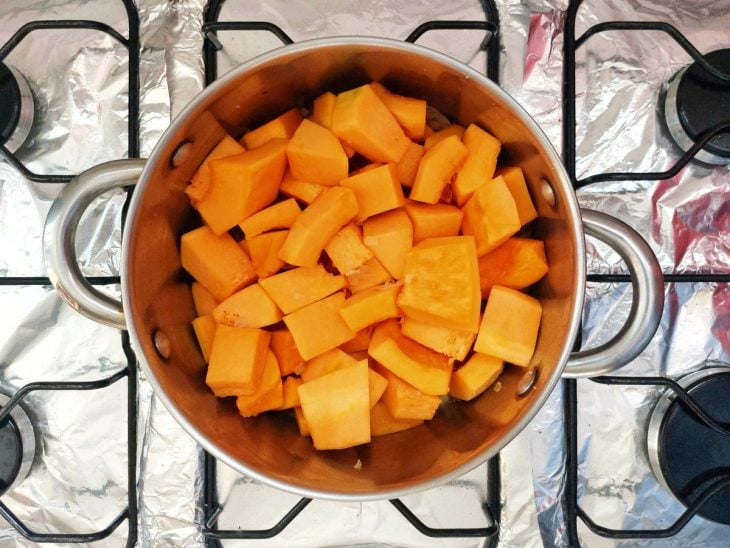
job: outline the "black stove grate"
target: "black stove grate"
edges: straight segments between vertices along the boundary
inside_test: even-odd
[[[204,456],[203,495],[203,525],[202,532],[209,547],[219,547],[222,539],[271,539],[279,534],[305,509],[312,499],[302,498],[271,528],[263,530],[247,530],[243,529],[221,530],[215,526],[222,509],[218,500],[216,482],[216,460],[206,452]],[[483,510],[491,526],[482,528],[432,528],[425,524],[399,499],[389,500],[395,509],[417,530],[426,537],[437,538],[485,538],[488,546],[496,546],[499,535],[499,521],[501,509],[500,488],[499,455],[489,461],[487,468],[487,500],[483,505]],[[217,55],[224,47],[216,35],[220,31],[265,31],[274,35],[285,45],[293,44],[294,40],[276,24],[266,21],[218,21],[225,0],[210,0],[205,10],[202,31],[205,38],[203,52],[206,86],[218,78]],[[497,84],[499,80],[499,16],[494,0],[479,0],[486,18],[482,21],[432,20],[417,26],[404,40],[413,44],[427,32],[435,30],[484,30],[486,35],[480,46],[487,54],[485,74]]]
[[[106,538],[126,520],[128,524],[127,547],[135,546],[138,537],[137,450],[137,368],[136,359],[126,331],[122,331],[120,341],[126,360],[125,368],[107,378],[88,382],[38,382],[27,384],[15,393],[8,403],[0,409],[0,424],[7,419],[10,410],[20,403],[27,394],[35,391],[94,390],[103,388],[127,377],[127,445],[128,465],[127,488],[127,507],[105,528],[99,531],[87,533],[39,533],[30,529],[0,500],[0,515],[26,539],[39,543],[88,543]],[[32,32],[55,29],[87,29],[105,32],[128,49],[128,154],[130,158],[139,158],[139,104],[140,100],[139,77],[140,62],[139,17],[133,0],[120,0],[127,14],[129,34],[127,39],[113,28],[98,21],[82,20],[41,20],[24,24],[0,49],[0,61],[4,60],[16,46]],[[0,154],[24,176],[31,181],[42,183],[68,183],[74,175],[56,174],[37,174],[25,167],[13,153],[0,144]],[[50,280],[44,276],[0,276],[0,286],[51,286]],[[87,277],[93,285],[111,285],[120,283],[119,276]],[[127,191],[127,199],[122,214],[122,224],[124,224],[131,191]]]
[[[601,173],[578,179],[576,172],[576,51],[592,36],[609,30],[662,31],[670,36],[703,68],[718,78],[728,81],[730,77],[711,66],[682,33],[670,24],[659,22],[629,22],[615,21],[599,23],[591,27],[577,40],[575,34],[576,16],[584,0],[571,0],[567,12],[565,27],[563,81],[563,158],[566,169],[575,189],[594,183],[608,181],[661,180],[673,177],[686,166],[704,145],[717,134],[730,130],[730,122],[721,123],[709,129],[697,139],[695,145],[685,152],[670,169],[660,172],[623,172]],[[616,539],[648,539],[672,537],[681,531],[709,499],[722,490],[730,487],[730,474],[720,475],[710,484],[672,525],[666,528],[650,530],[643,529],[623,530],[607,528],[596,523],[580,506],[578,500],[578,413],[577,380],[570,379],[563,382],[566,443],[567,447],[565,492],[563,497],[569,546],[580,546],[577,530],[578,517],[594,533],[605,538]],[[590,379],[594,382],[618,387],[630,385],[648,385],[671,389],[698,420],[718,431],[727,434],[683,388],[673,380],[662,377],[604,376]],[[730,283],[730,273],[688,272],[664,274],[664,283]],[[609,284],[631,282],[628,274],[588,274],[587,281]]]

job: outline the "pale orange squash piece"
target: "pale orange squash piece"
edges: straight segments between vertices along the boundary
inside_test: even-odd
[[[427,148],[420,162],[410,195],[411,200],[432,204],[436,204],[441,197],[444,190],[451,179],[459,171],[467,156],[467,150],[457,136],[453,135],[442,140],[431,148]]]
[[[287,236],[288,231],[276,231],[258,235],[248,240],[248,248],[251,259],[257,274],[259,278],[265,278],[271,276],[279,271],[285,264],[278,256],[279,251]]]
[[[197,339],[206,363],[208,363],[216,329],[216,325],[215,321],[211,315],[204,315],[196,318],[191,322]]]
[[[292,376],[290,376],[283,380],[283,403],[276,409],[279,410],[291,409],[300,405],[298,393],[298,388],[303,383],[302,379]]]
[[[465,131],[464,127],[458,124],[453,124],[434,132],[427,136],[424,142],[424,148],[426,152],[444,140],[452,136],[456,136],[460,141]]]
[[[354,271],[349,272],[346,276],[347,285],[352,293],[357,293],[382,284],[391,280],[391,276],[389,273],[378,260],[374,257],[364,263]]]
[[[305,365],[304,369],[300,375],[303,382],[308,382],[341,368],[353,365],[358,361],[343,351],[337,348],[333,349],[323,353],[308,361]]]
[[[311,117],[312,121],[329,129],[332,127],[332,113],[336,102],[337,96],[330,92],[326,92],[319,96],[313,103],[313,107]],[[355,150],[346,143],[342,142],[341,143],[346,154],[350,158],[355,155]]]
[[[210,162],[210,189],[198,203],[197,208],[206,224],[217,234],[222,234],[246,218],[273,202],[278,194],[279,187],[286,165],[286,149],[287,141],[282,139],[274,139],[255,149],[238,155],[220,159]]]
[[[402,289],[398,299],[398,305],[407,317],[426,323],[443,327],[474,332],[478,331],[481,300],[475,241],[470,235],[427,239],[413,247],[406,256]]]
[[[346,280],[340,275],[334,275],[327,272],[321,264],[313,267],[302,267],[289,270],[267,278],[262,279],[258,282],[283,312],[288,314],[322,299],[345,287]]]
[[[497,176],[501,176],[504,180],[514,199],[516,204],[521,225],[524,225],[537,218],[538,215],[531,198],[526,183],[522,169],[518,167],[511,166],[502,168],[497,172]]]
[[[341,186],[352,189],[357,199],[359,211],[356,217],[358,221],[362,221],[374,215],[400,207],[404,205],[405,200],[395,164],[380,165],[341,180]]]
[[[369,382],[369,404],[371,409],[379,402],[388,385],[388,380],[382,375],[369,368],[368,372]],[[365,363],[367,364],[369,360],[365,359]]]
[[[239,223],[239,226],[247,238],[251,238],[263,233],[276,229],[282,229],[289,228],[301,211],[295,199],[291,198],[278,203],[264,209],[245,219]]]
[[[451,188],[457,204],[461,207],[468,200],[477,188],[491,181],[494,175],[498,157],[501,147],[501,143],[491,135],[472,123],[463,134],[462,140],[468,151],[466,160],[456,176]]]
[[[402,185],[409,188],[413,186],[420,162],[425,152],[423,146],[417,143],[410,142],[406,151],[401,159],[396,165],[399,180]]]
[[[501,177],[497,178],[478,188],[462,209],[464,215],[462,225],[463,234],[472,235],[476,238],[477,254],[481,256],[496,248],[521,229],[521,225],[516,205],[512,195]]]
[[[325,246],[340,229],[358,214],[358,204],[354,193],[351,189],[340,187],[331,187],[318,196],[295,220],[290,229],[288,236],[281,249],[279,255],[281,259],[290,264],[298,266],[315,266]]]
[[[488,297],[492,287],[498,285],[515,289],[523,289],[542,279],[548,271],[548,266],[543,241],[525,238],[512,237],[495,249],[479,258],[479,270],[481,291],[483,297]]]
[[[301,406],[316,449],[341,449],[370,442],[370,417],[368,371],[367,363],[363,361],[351,366],[340,369],[307,383],[302,384],[298,389]]]
[[[332,349],[354,338],[357,334],[350,329],[340,316],[339,311],[345,300],[344,292],[340,292],[300,309],[284,317],[284,321],[295,341],[298,351],[305,360],[309,360],[322,353]]]
[[[248,395],[254,394],[258,389],[264,368],[270,338],[270,334],[264,330],[249,328],[236,328],[218,324],[213,342],[206,378],[206,383],[217,397]]]
[[[276,358],[280,369],[280,373],[282,377],[292,374],[299,371],[303,368],[305,362],[297,350],[293,337],[287,328],[283,328],[271,331],[270,347]]]
[[[341,274],[346,274],[355,270],[368,260],[373,257],[373,252],[363,243],[361,227],[353,223],[350,223],[340,230],[328,243],[325,247],[325,251],[335,267]]]
[[[404,209],[395,209],[367,219],[363,225],[363,240],[366,246],[374,252],[375,256],[394,278],[401,278],[407,254],[413,244],[413,228],[410,220]]]
[[[354,331],[359,331],[378,322],[391,318],[398,318],[401,314],[396,303],[397,296],[400,290],[400,285],[391,284],[387,286],[378,286],[353,295],[345,301],[340,313],[348,327]]]
[[[323,192],[326,187],[312,182],[298,180],[293,177],[289,169],[287,169],[282,179],[279,189],[282,194],[301,201],[307,204],[313,202],[316,197]]]
[[[257,328],[275,324],[283,318],[282,312],[259,284],[253,284],[237,292],[219,304],[213,311],[213,317],[217,323],[233,327],[246,327]]]
[[[380,370],[388,383],[382,396],[382,400],[392,417],[398,419],[428,420],[432,419],[442,400],[438,396],[425,394],[390,371],[384,368]]]
[[[256,392],[251,395],[239,395],[236,400],[236,405],[239,412],[243,417],[253,417],[263,412],[280,408],[284,402],[282,380],[279,374],[279,368],[274,355],[271,351],[268,351],[266,356],[260,384]]]
[[[426,109],[427,105],[425,100],[398,95],[391,92],[379,82],[373,82],[369,85],[393,115],[408,137],[415,140],[423,140],[426,123]]]
[[[460,361],[463,360],[471,349],[476,337],[475,332],[447,328],[420,322],[411,318],[403,318],[401,332],[407,337],[435,351]]]
[[[499,286],[493,286],[486,307],[478,335],[474,347],[475,351],[499,358],[516,365],[528,367],[535,349],[542,313],[542,307],[540,301],[516,290]]]
[[[225,233],[217,237],[208,226],[202,226],[183,235],[181,239],[181,266],[194,277],[197,281],[208,289],[218,301],[222,301],[235,292],[256,280],[256,273],[250,260],[243,250],[236,243],[230,235]]]
[[[362,352],[367,350],[372,336],[373,326],[368,327],[358,332],[355,338],[339,346],[340,349],[350,354]]]
[[[413,428],[423,424],[423,420],[417,419],[397,419],[392,416],[388,410],[386,404],[381,401],[371,408],[370,415],[370,419],[371,437],[380,436],[398,432]]]
[[[191,291],[196,312],[198,316],[202,316],[211,314],[213,309],[220,303],[207,288],[195,280],[191,286]]]
[[[337,137],[328,128],[304,119],[287,145],[287,156],[290,170],[294,178],[328,186],[334,185],[348,176],[348,159]]]
[[[398,163],[407,149],[409,140],[394,117],[368,84],[348,91],[340,93],[337,97],[332,114],[332,131],[342,140],[371,162]]]
[[[447,357],[431,350],[402,335],[397,320],[386,320],[375,327],[368,351],[369,355],[384,367],[425,394],[436,396],[447,394],[453,365]]]
[[[295,419],[301,435],[303,437],[307,437],[311,436],[305,417],[300,406],[294,408]]]
[[[210,161],[240,154],[247,150],[238,143],[230,136],[226,135],[207,156],[193,176],[190,184],[186,187],[185,191],[194,207],[206,194],[210,185]]]
[[[452,374],[450,389],[449,393],[452,397],[466,401],[470,401],[482,393],[497,380],[504,367],[504,362],[499,358],[478,353],[474,353],[469,360]]]
[[[302,117],[298,109],[294,108],[276,118],[251,131],[247,132],[240,140],[248,149],[253,149],[262,145],[274,139],[290,139],[302,121]]]
[[[413,228],[413,240],[414,244],[428,238],[454,236],[458,235],[462,225],[463,214],[461,210],[453,205],[443,204],[434,204],[432,205],[415,202],[408,202],[405,206],[405,210],[411,221]]]

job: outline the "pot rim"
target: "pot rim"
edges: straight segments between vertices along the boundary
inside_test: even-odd
[[[550,396],[562,374],[580,323],[585,289],[585,245],[583,231],[576,228],[582,224],[577,200],[568,175],[557,152],[543,131],[521,105],[497,85],[477,71],[452,57],[423,46],[394,39],[354,36],[339,36],[308,40],[274,49],[245,62],[218,79],[198,94],[175,118],[154,147],[132,196],[122,243],[121,280],[123,310],[132,310],[129,293],[126,289],[129,278],[129,259],[126,254],[138,213],[137,208],[155,165],[163,160],[162,153],[168,140],[175,135],[192,113],[209,101],[211,97],[237,79],[244,73],[284,55],[347,45],[362,45],[399,50],[408,50],[445,65],[484,86],[508,105],[541,144],[557,174],[557,179],[551,183],[567,188],[565,208],[574,225],[576,257],[574,268],[576,282],[573,295],[574,300],[564,346],[557,363],[542,392],[525,412],[498,441],[460,466],[433,479],[404,487],[368,493],[349,493],[307,488],[273,478],[248,467],[222,450],[208,437],[185,418],[161,387],[143,353],[139,334],[133,321],[127,324],[131,342],[140,363],[156,395],[175,419],[192,438],[214,457],[239,472],[262,483],[303,497],[337,501],[361,502],[391,499],[434,488],[462,476],[493,457],[518,435],[536,415]]]

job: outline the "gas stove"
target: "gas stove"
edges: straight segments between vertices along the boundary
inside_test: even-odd
[[[42,542],[154,546],[211,546],[246,543],[264,546],[376,545],[381,546],[725,546],[730,527],[730,408],[724,398],[730,377],[730,98],[730,5],[725,2],[666,2],[533,0],[523,3],[497,1],[413,2],[397,7],[386,2],[284,2],[124,0],[11,2],[0,7],[0,153],[0,308],[0,493],[0,546],[29,546]],[[411,41],[445,52],[496,80],[529,111],[560,151],[582,206],[615,215],[641,233],[658,256],[665,274],[665,312],[655,338],[636,360],[612,376],[564,381],[530,425],[493,460],[443,487],[396,500],[358,504],[303,499],[262,485],[231,470],[196,446],[160,404],[138,368],[126,334],[92,323],[64,305],[51,288],[42,263],[41,227],[52,198],[74,174],[105,160],[147,155],[171,120],[205,85],[255,54],[308,38],[348,34],[376,35]],[[615,251],[589,238],[586,301],[580,347],[600,345],[620,329],[631,306],[630,274]],[[127,191],[101,197],[83,219],[77,251],[84,274],[103,291],[117,295],[119,254]]]

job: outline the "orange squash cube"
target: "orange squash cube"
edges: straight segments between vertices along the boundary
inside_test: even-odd
[[[340,369],[307,383],[302,384],[298,389],[302,409],[316,449],[341,449],[370,442],[370,416],[368,374],[367,362],[363,361],[351,366]]]
[[[392,93],[388,90],[379,82],[373,82],[369,85],[395,118],[406,134],[410,139],[419,140],[423,140],[426,124],[426,109],[427,105],[425,100],[403,96]]]
[[[503,360],[484,354],[474,353],[470,359],[461,367],[452,374],[450,390],[449,393],[452,397],[466,401],[470,401],[482,393],[497,380],[504,368],[504,364]]]
[[[193,278],[208,289],[218,301],[222,301],[235,292],[255,281],[256,275],[253,265],[246,254],[236,243],[230,235],[225,233],[217,237],[208,226],[202,226],[183,235],[181,239],[181,263],[183,268],[193,276]]]
[[[475,351],[502,359],[510,363],[525,367],[529,366],[536,344],[542,313],[542,309],[540,301],[516,290],[499,286],[493,286],[486,307],[480,328],[474,347]]]
[[[404,269],[403,286],[398,299],[398,305],[407,317],[426,323],[447,328],[474,332],[478,331],[481,300],[475,241],[470,235],[427,239],[413,247],[407,255]]]
[[[255,416],[263,412],[280,408],[284,402],[282,381],[279,375],[279,368],[273,353],[269,351],[266,355],[265,362],[260,384],[258,389],[255,394],[238,396],[236,400],[236,405],[239,412],[243,417],[250,417]]]
[[[251,131],[247,132],[241,139],[241,140],[249,150],[256,148],[274,139],[289,139],[292,137],[302,121],[302,117],[298,109],[294,108],[276,118]]]
[[[369,355],[384,367],[425,394],[436,396],[447,394],[453,365],[447,357],[431,350],[402,335],[396,320],[386,320],[375,327],[368,351]]]
[[[336,102],[337,96],[330,92],[326,92],[319,96],[313,103],[312,113],[310,117],[312,121],[329,129],[332,129],[332,114]],[[348,158],[350,158],[355,155],[355,150],[346,143],[342,142],[341,143]]]
[[[515,202],[503,179],[499,177],[478,188],[462,209],[464,215],[462,225],[463,234],[472,235],[476,238],[477,254],[481,256],[496,248],[510,237],[520,230],[521,226],[517,209]]]
[[[259,284],[254,284],[235,293],[216,307],[213,312],[213,317],[217,323],[233,327],[246,327],[257,328],[275,324],[283,318],[283,314],[269,296]]]
[[[248,248],[253,265],[259,278],[269,277],[279,271],[285,264],[278,256],[279,251],[288,234],[288,231],[278,231],[258,235],[248,240]]]
[[[462,361],[471,349],[476,337],[476,333],[468,331],[447,328],[428,324],[409,318],[404,318],[401,330],[402,334],[411,339],[435,351],[455,359]]]
[[[332,114],[332,131],[342,140],[371,162],[398,163],[407,149],[409,140],[394,117],[368,84],[348,91],[338,94]]]
[[[218,324],[212,346],[206,378],[206,383],[217,397],[248,395],[254,394],[259,387],[266,359],[270,337],[269,333],[260,329],[231,327]]]
[[[369,380],[369,404],[371,409],[379,402],[388,385],[388,380],[382,375],[369,368],[368,372]],[[367,359],[364,359],[365,363],[369,363]]]
[[[353,295],[345,301],[340,313],[346,324],[354,331],[359,331],[378,322],[391,318],[395,318],[401,315],[396,303],[396,299],[401,287],[392,283],[388,286],[378,286]]]
[[[301,435],[303,437],[307,437],[311,436],[305,417],[300,406],[294,408],[295,419]]]
[[[502,177],[515,200],[521,225],[524,225],[537,218],[538,215],[531,198],[526,183],[522,169],[518,167],[514,167],[510,166],[501,168],[496,175]]]
[[[247,150],[227,134],[207,156],[193,176],[190,185],[184,190],[195,208],[198,202],[204,197],[207,192],[210,185],[210,161],[241,154]]]
[[[206,224],[219,236],[249,216],[270,204],[275,200],[286,165],[286,149],[287,141],[282,139],[274,139],[255,149],[241,154],[220,159],[210,162],[210,188],[203,198],[197,203],[197,208]]]
[[[378,260],[374,257],[364,263],[354,271],[350,272],[346,275],[347,285],[352,293],[357,293],[371,288],[391,280],[391,276],[389,273]]]
[[[345,287],[345,279],[341,276],[328,273],[321,264],[314,267],[302,267],[289,270],[267,278],[261,279],[259,283],[283,312],[288,314],[322,299]]]
[[[279,410],[291,409],[300,405],[298,393],[298,387],[304,382],[299,378],[291,376],[283,380],[283,403],[276,409]]]
[[[477,188],[491,181],[494,175],[497,160],[501,147],[501,143],[491,135],[472,123],[464,133],[462,140],[468,151],[466,160],[456,176],[451,188],[457,204],[462,207]]]
[[[363,243],[361,227],[353,223],[350,223],[340,230],[328,243],[325,247],[325,251],[335,267],[340,273],[345,274],[354,271],[364,263],[373,257],[373,252]]]
[[[427,136],[424,142],[424,151],[426,152],[444,140],[452,136],[456,136],[461,141],[463,135],[465,131],[464,127],[458,124],[452,124]]]
[[[461,228],[463,214],[461,210],[454,206],[446,204],[434,204],[432,205],[415,202],[408,202],[405,206],[405,210],[411,221],[413,228],[413,240],[415,244],[427,238],[457,236]]]
[[[353,358],[348,354],[337,348],[333,349],[323,353],[308,361],[305,366],[301,374],[301,378],[303,382],[309,382],[313,380],[343,367],[354,365],[358,360]]]
[[[281,259],[290,264],[298,266],[315,266],[325,246],[345,224],[358,214],[358,204],[354,193],[351,189],[340,187],[331,187],[318,196],[295,220],[281,249],[279,255]]]
[[[291,198],[277,203],[264,209],[245,219],[239,223],[239,226],[247,238],[251,238],[263,233],[276,229],[282,229],[289,228],[301,211],[295,199]]]
[[[417,143],[411,142],[400,161],[396,164],[396,168],[399,180],[402,185],[409,188],[413,186],[420,162],[424,154],[424,147]]]
[[[191,291],[196,312],[198,316],[203,316],[211,314],[213,309],[220,303],[207,288],[195,280],[191,286]]]
[[[382,401],[393,418],[400,419],[427,420],[432,419],[441,402],[440,397],[423,393],[390,371],[381,369],[388,383],[382,397]]]
[[[498,285],[514,289],[523,289],[539,281],[549,271],[543,241],[525,238],[512,237],[492,251],[480,257],[478,261],[481,291],[484,298],[488,297],[492,287]]]
[[[332,349],[354,338],[356,335],[341,318],[339,311],[345,300],[344,292],[340,292],[300,309],[284,317],[284,322],[291,332],[298,350],[301,355],[305,360],[309,360],[322,353]]]
[[[367,170],[341,180],[341,186],[352,189],[357,199],[359,210],[357,220],[362,221],[374,215],[403,206],[405,200],[395,164],[390,163]]]
[[[467,150],[457,136],[453,135],[442,140],[431,148],[427,148],[420,162],[410,195],[411,200],[432,204],[436,204],[441,197],[442,193],[453,176],[459,171],[467,156]]]
[[[202,352],[205,362],[208,363],[216,329],[216,325],[215,321],[211,315],[204,315],[196,318],[191,322],[198,342]]]
[[[392,416],[388,410],[386,404],[381,401],[371,408],[370,417],[371,437],[380,436],[398,432],[413,428],[423,424],[423,420],[415,419],[397,419]]]
[[[287,169],[281,182],[279,189],[281,193],[292,198],[299,200],[304,203],[309,204],[318,196],[323,192],[326,187],[312,182],[302,181],[294,178],[289,170]]]
[[[304,365],[304,360],[299,353],[293,338],[287,327],[271,331],[270,347],[276,358],[280,369],[280,375],[283,377],[294,373],[301,370]]]
[[[367,351],[372,335],[373,327],[371,326],[358,332],[355,338],[339,346],[339,348],[345,352],[352,354],[353,353],[358,353],[363,351]]]
[[[382,213],[367,219],[363,225],[363,240],[366,246],[374,252],[375,256],[394,278],[401,278],[407,254],[413,244],[413,228],[410,220],[403,208]]]
[[[292,176],[298,179],[328,186],[335,185],[348,176],[348,159],[338,139],[329,129],[308,120],[304,119],[287,145],[287,157]]]

